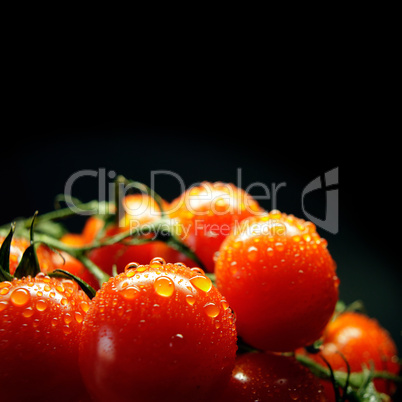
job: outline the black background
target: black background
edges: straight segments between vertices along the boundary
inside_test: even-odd
[[[399,230],[400,220],[398,187],[400,171],[396,146],[383,116],[373,115],[371,110],[348,110],[312,107],[303,112],[290,110],[277,114],[267,107],[246,112],[240,107],[221,107],[215,104],[213,110],[206,105],[171,106],[168,101],[163,108],[151,106],[131,111],[132,120],[104,119],[103,113],[78,118],[72,109],[65,111],[35,108],[7,119],[3,131],[9,139],[8,145],[2,144],[2,155],[0,224],[9,222],[18,216],[31,216],[36,209],[43,213],[53,209],[54,196],[63,192],[66,181],[74,173],[83,169],[97,170],[103,168],[150,185],[150,171],[169,170],[179,175],[187,186],[203,180],[236,182],[240,167],[243,188],[255,182],[263,182],[269,187],[274,183],[287,184],[278,192],[277,209],[304,218],[301,206],[301,194],[307,183],[331,169],[339,167],[339,232],[333,235],[319,228],[319,233],[328,240],[328,248],[337,263],[340,280],[340,298],[348,303],[358,299],[363,301],[370,316],[377,318],[382,325],[390,331],[399,349],[402,350],[401,333],[401,314],[402,310]],[[75,185],[73,195],[85,201],[97,197],[98,186],[95,178],[86,178]],[[325,191],[315,191],[306,198],[306,209],[315,216],[325,218]],[[155,190],[168,201],[180,194],[179,184],[173,178],[157,179]],[[272,207],[271,201],[260,202],[267,210]],[[74,230],[79,228],[79,223],[71,223]]]

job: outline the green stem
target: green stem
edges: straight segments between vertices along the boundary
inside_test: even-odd
[[[331,378],[330,370],[324,367],[312,359],[308,357],[303,355],[298,354],[294,357],[302,364],[306,366],[317,376],[321,378],[330,380]],[[364,384],[362,383],[366,380],[366,375],[362,372],[354,372],[350,373],[349,380],[349,385],[354,388],[358,388]],[[372,378],[379,378],[389,380],[396,382],[402,382],[402,378],[385,371],[374,371],[372,374]],[[348,373],[341,371],[334,371],[335,378],[341,387],[345,386],[347,382],[348,378]]]

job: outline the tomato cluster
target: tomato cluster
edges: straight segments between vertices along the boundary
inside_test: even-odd
[[[171,202],[145,194],[128,194],[123,201],[124,214],[114,212],[113,217],[93,216],[88,218],[81,233],[65,233],[56,239],[45,233],[39,234],[41,244],[35,244],[32,236],[5,234],[0,239],[0,357],[0,390],[3,401],[21,401],[27,398],[45,401],[207,401],[316,401],[361,400],[360,395],[392,395],[395,391],[399,366],[395,344],[387,331],[365,314],[337,310],[339,281],[335,262],[313,223],[276,210],[266,212],[248,193],[232,184],[204,182],[189,189]],[[373,377],[368,382],[366,373],[371,366]],[[36,260],[41,271],[33,269]]]

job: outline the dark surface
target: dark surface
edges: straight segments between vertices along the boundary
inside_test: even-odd
[[[326,129],[318,124],[313,127],[309,121],[296,121],[293,126],[279,122],[273,126],[269,121],[241,118],[236,113],[227,118],[204,118],[201,113],[196,117],[141,119],[136,121],[80,122],[65,117],[53,120],[37,117],[13,122],[11,128],[11,146],[2,148],[4,166],[1,176],[1,195],[0,224],[7,222],[18,216],[31,216],[36,209],[43,213],[53,209],[53,198],[64,191],[65,183],[72,174],[83,169],[112,171],[150,185],[151,171],[168,170],[180,175],[187,187],[202,180],[237,182],[238,168],[242,169],[242,188],[259,181],[270,188],[273,184],[286,183],[278,192],[276,207],[280,210],[304,218],[300,195],[307,184],[330,169],[339,168],[339,233],[332,234],[318,228],[319,233],[328,240],[328,247],[337,263],[340,280],[340,298],[348,303],[358,299],[363,300],[369,315],[377,318],[390,332],[401,351],[401,315],[402,311],[399,232],[400,216],[397,188],[399,184],[395,147],[381,134],[370,138],[330,121]],[[87,177],[76,183],[73,194],[85,201],[98,197],[98,185],[95,178]],[[314,216],[325,218],[325,191],[315,191],[305,198],[305,208]],[[155,190],[169,201],[180,194],[180,187],[174,178],[157,176]],[[272,208],[272,199],[260,202],[267,210]]]

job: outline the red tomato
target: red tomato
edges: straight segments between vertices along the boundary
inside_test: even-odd
[[[211,280],[198,269],[191,269],[179,264],[165,264],[162,259],[156,258],[149,264],[131,268],[104,284],[93,300],[84,322],[80,345],[80,361],[81,371],[88,390],[96,401],[176,401],[206,401],[218,394],[229,379],[234,365],[237,338],[233,315],[225,299],[212,284]]]
[[[25,400],[46,401],[72,401],[85,394],[85,388],[79,373],[78,354],[79,338],[83,320],[90,303],[89,298],[79,289],[77,284],[70,280],[51,279],[41,272],[34,278],[28,277],[0,283],[0,385],[1,399],[8,402]]]
[[[345,312],[329,323],[324,333],[322,349],[321,353],[331,366],[333,370],[347,371],[347,366],[341,355],[341,353],[348,362],[352,372],[361,372],[364,364],[368,369],[372,361],[377,371],[387,371],[393,374],[398,375],[400,368],[398,361],[396,345],[387,330],[380,325],[377,320],[371,318],[364,314],[352,312]],[[374,379],[374,384],[377,391],[391,395],[394,393],[396,388],[393,382],[382,379]],[[309,354],[309,356],[324,366],[327,367],[318,354]],[[330,390],[332,386],[328,381],[326,387]],[[301,354],[305,351],[299,351]],[[334,394],[333,390],[330,394]]]
[[[223,241],[240,221],[247,217],[262,213],[262,209],[254,199],[243,190],[231,184],[219,182],[212,183],[203,181],[200,185],[189,189],[171,203],[169,207],[169,214],[171,218],[176,220],[178,234],[186,245],[192,249],[201,261],[208,272],[214,272],[214,256]],[[182,255],[176,258],[189,265],[195,265]]]
[[[267,401],[307,401],[311,402],[318,401],[326,402],[322,386],[318,378],[313,375],[310,370],[300,364],[292,357],[267,353],[248,353],[237,356],[235,365],[229,385],[225,390],[223,397],[218,401],[223,402],[244,402]]]
[[[217,288],[227,297],[237,316],[238,332],[245,342],[260,350],[285,352],[310,344],[319,338],[332,315],[338,298],[338,279],[335,272],[335,263],[327,249],[326,242],[317,234],[314,224],[273,210],[263,216],[245,219],[236,231],[226,238],[220,249],[215,268]]]
[[[113,265],[116,265],[118,273],[122,272],[127,264],[133,261],[143,264],[147,263],[156,256],[160,256],[169,261],[171,257],[176,255],[167,244],[161,241],[154,241],[139,245],[126,245],[121,243],[105,246],[95,249],[90,252],[89,257],[93,262],[111,276]],[[109,226],[105,234],[105,238],[121,233],[130,229],[134,230],[141,225],[152,223],[161,217],[160,208],[154,199],[147,195],[142,194],[126,195],[123,205],[125,209],[125,214],[119,223]],[[148,238],[154,235],[143,235],[142,238]],[[163,204],[166,208],[167,203],[163,200]]]

